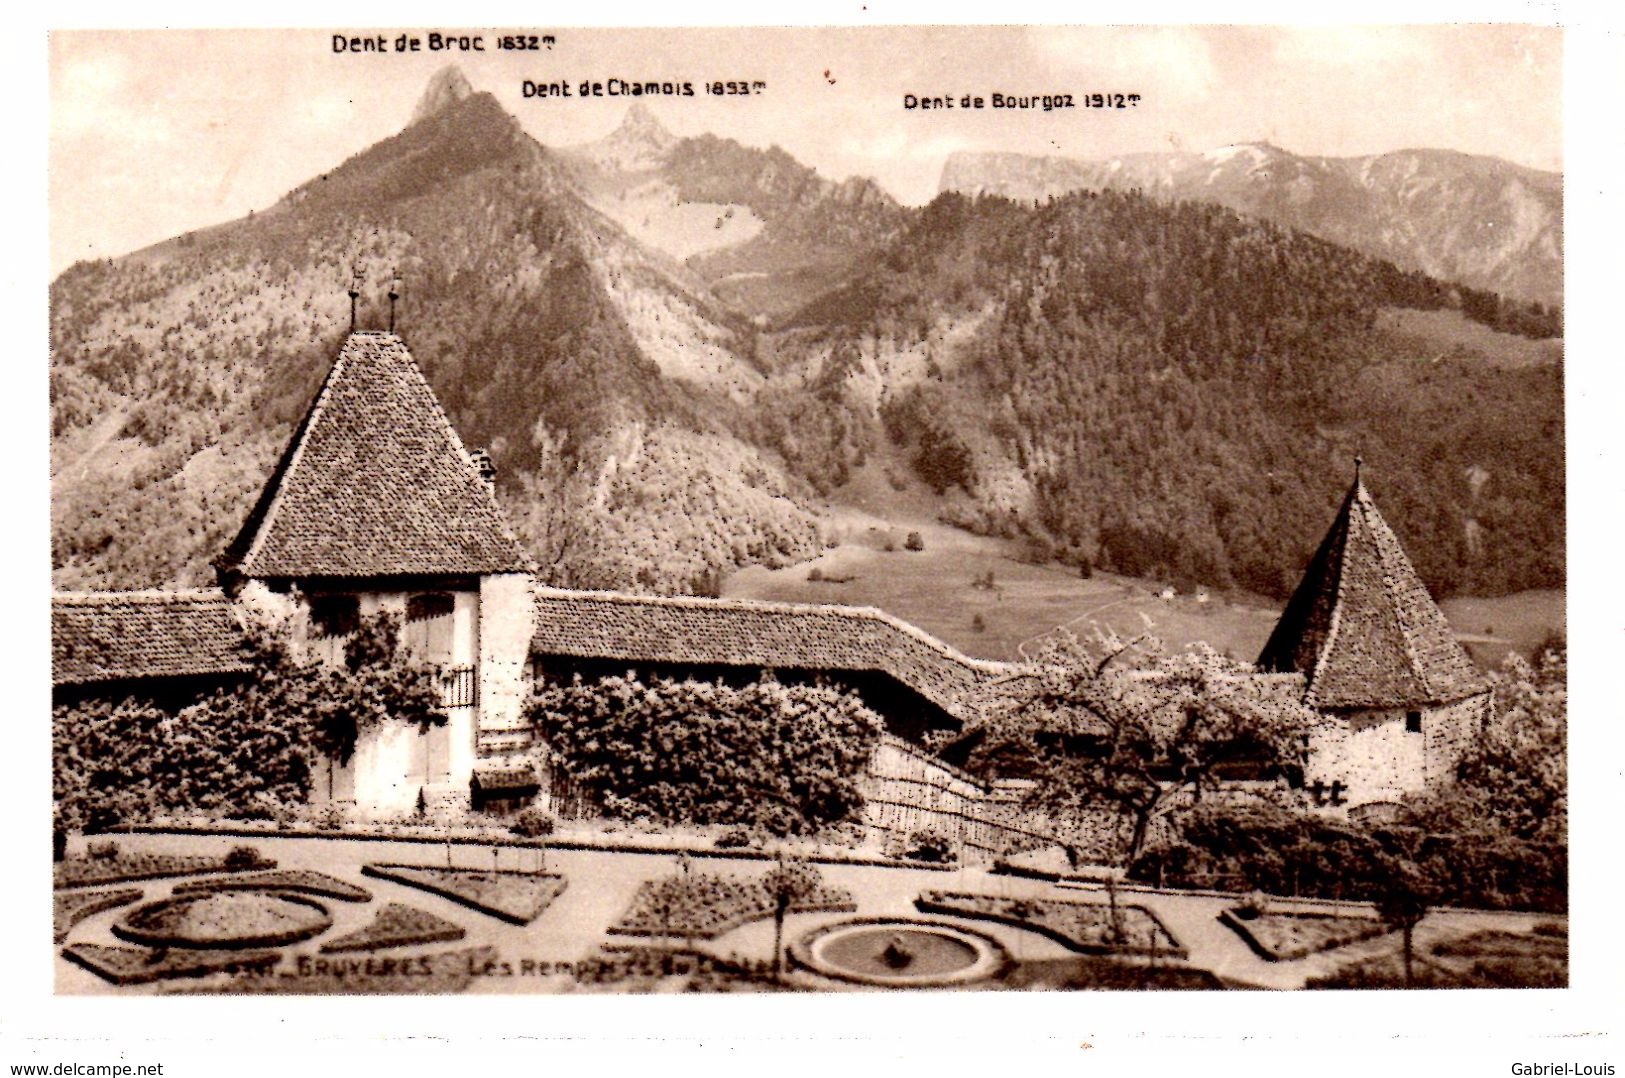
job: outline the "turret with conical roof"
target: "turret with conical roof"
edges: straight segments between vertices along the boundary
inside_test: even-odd
[[[239,535],[219,562],[226,583],[247,578],[283,580],[491,574],[528,571],[528,560],[513,536],[474,457],[465,448],[402,339],[391,333],[358,330],[350,335]]]
[[[352,331],[234,542],[216,564],[223,586],[234,595],[256,582],[274,591],[297,591],[308,612],[314,652],[336,662],[359,618],[383,614],[398,618],[400,646],[413,660],[438,669],[445,724],[414,732],[383,722],[360,732],[352,756],[321,761],[314,796],[355,801],[373,811],[404,811],[419,803],[466,804],[480,735],[518,726],[529,688],[524,669],[535,621],[529,558],[513,535],[496,500],[486,458],[467,450],[403,341],[392,332]]]
[[[1357,459],[1355,479],[1256,663],[1262,671],[1301,674],[1305,680],[1305,702],[1320,712],[1345,719],[1317,735],[1309,770],[1331,787],[1333,804],[1362,802],[1389,800],[1447,777],[1480,728],[1490,702],[1488,683],[1456,639],[1364,484]]]
[[[1258,660],[1261,670],[1302,673],[1307,681],[1307,701],[1319,708],[1377,708],[1450,702],[1484,691],[1487,683],[1458,642],[1366,488],[1357,465],[1356,476],[1334,520]]]

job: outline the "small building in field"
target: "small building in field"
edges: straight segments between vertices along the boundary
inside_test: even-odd
[[[1449,780],[1464,752],[1482,732],[1492,706],[1491,686],[1458,642],[1363,483],[1357,463],[1355,480],[1257,661],[1260,671],[1302,674],[1305,701],[1327,719],[1312,736],[1306,776],[1311,794],[1324,803],[1357,806],[1385,803]]]

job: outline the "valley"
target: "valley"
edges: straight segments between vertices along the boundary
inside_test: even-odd
[[[1100,571],[1082,579],[1076,567],[1038,561],[1027,543],[973,534],[935,519],[936,500],[920,483],[908,483],[897,491],[878,466],[858,472],[831,508],[829,530],[836,543],[814,559],[781,568],[746,567],[723,578],[723,598],[877,607],[921,628],[974,658],[1021,660],[1023,646],[1063,625],[1084,638],[1101,629],[1129,639],[1147,632],[1173,651],[1202,643],[1246,662],[1256,657],[1280,615],[1281,603],[1256,594],[1199,587],[1164,597],[1167,582]],[[1481,665],[1495,666],[1511,651],[1528,655],[1550,637],[1565,632],[1565,598],[1562,590],[1541,589],[1492,598],[1455,598],[1441,604],[1459,639]],[[909,534],[919,534],[923,549],[908,549]]]

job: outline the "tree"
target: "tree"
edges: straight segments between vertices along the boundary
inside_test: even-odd
[[[1125,858],[1130,865],[1142,852],[1153,821],[1169,811],[1183,792],[1193,804],[1231,777],[1279,777],[1300,764],[1302,736],[1316,717],[1294,694],[1276,693],[1274,683],[1251,676],[1251,670],[1206,648],[1164,657],[1157,642],[1144,636],[1126,642],[1109,633],[1088,644],[1065,628],[1046,641],[1034,661],[1037,672],[1028,691],[1011,709],[982,726],[971,760],[1013,759],[1034,778],[1033,804],[1063,820],[1079,820],[1104,808],[1128,829]],[[1127,666],[1138,655],[1140,666]]]
[[[823,885],[821,875],[811,863],[798,859],[787,859],[781,854],[775,865],[764,874],[762,882],[772,900],[775,931],[773,969],[775,981],[782,977],[783,928],[786,917],[792,907],[812,897]]]
[[[1567,738],[1566,645],[1560,640],[1548,642],[1531,662],[1514,653],[1491,676],[1494,692],[1494,713],[1468,753],[1457,764],[1455,781],[1446,787],[1408,800],[1412,816],[1435,830],[1478,832],[1566,845],[1567,825]]]
[[[545,424],[537,424],[537,453],[532,470],[518,475],[520,497],[515,505],[514,522],[537,561],[539,577],[546,584],[563,587],[577,586],[583,573],[594,560],[604,521],[601,507],[607,479],[595,468],[582,447],[573,443],[567,433],[554,434]]]
[[[1389,929],[1402,931],[1402,948],[1406,987],[1414,986],[1413,955],[1414,929],[1426,915],[1434,898],[1434,892],[1425,874],[1417,863],[1409,857],[1391,854],[1383,859],[1383,888],[1376,902],[1377,915]]]

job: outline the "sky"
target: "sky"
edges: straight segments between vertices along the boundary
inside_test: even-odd
[[[511,27],[483,31],[485,52],[429,52],[428,28],[331,27],[307,30],[56,31],[49,38],[49,250],[52,276],[77,259],[113,256],[271,205],[284,193],[406,125],[425,84],[439,68],[455,61],[476,90],[490,91],[541,143],[558,146],[590,141],[612,131],[627,110],[629,98],[526,99],[522,84],[607,79],[692,81],[696,97],[644,99],[662,123],[679,136],[710,132],[756,146],[778,145],[828,177],[871,176],[902,202],[920,205],[935,194],[943,162],[954,151],[1005,151],[1093,158],[1143,151],[1208,149],[1262,139],[1301,154],[1351,156],[1424,146],[1490,154],[1541,169],[1562,170],[1561,31],[1546,26],[1446,25],[1405,27],[908,27],[644,30]],[[1075,101],[1090,92],[1140,94],[1140,104],[1124,110],[906,109],[905,97],[1073,94]],[[398,37],[405,31],[424,40],[420,53],[333,51],[333,35]],[[558,41],[539,54],[496,50],[499,30],[552,32]],[[764,91],[744,97],[709,97],[698,84],[728,79],[766,82]]]

